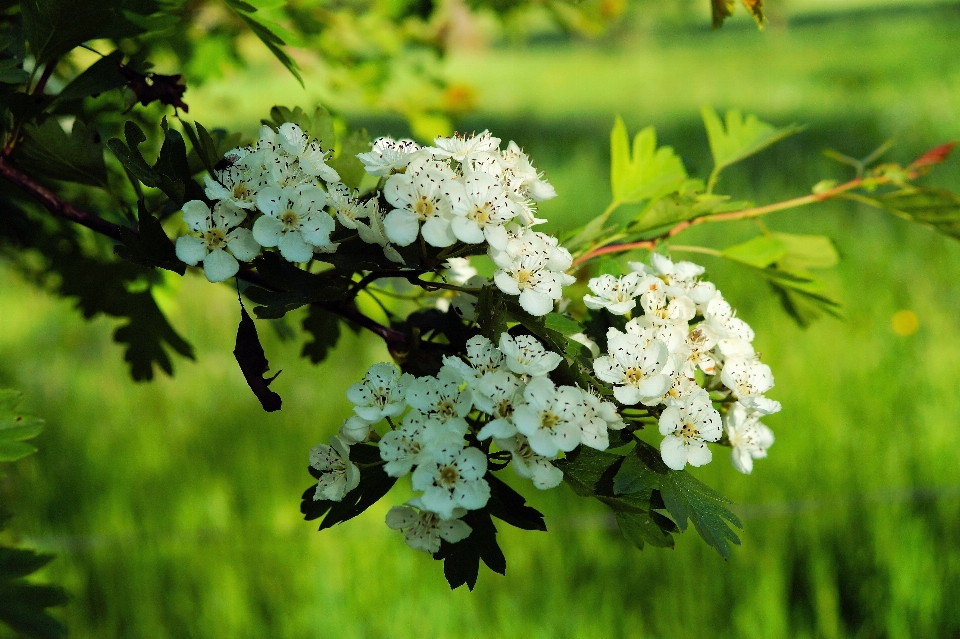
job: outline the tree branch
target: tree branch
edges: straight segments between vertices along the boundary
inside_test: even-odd
[[[86,227],[117,242],[121,241],[120,226],[107,221],[95,215],[88,213],[61,199],[50,190],[12,165],[7,157],[0,157],[0,175],[36,200],[51,213],[55,215]]]
[[[86,227],[117,242],[121,242],[121,227],[131,232],[138,235],[137,230],[112,223],[78,208],[62,199],[50,190],[12,165],[9,158],[0,156],[0,175],[29,195],[54,215]],[[352,305],[342,302],[331,301],[313,303],[324,309],[357,324],[378,335],[392,349],[406,345],[409,341],[407,334],[380,324],[362,313]],[[237,278],[269,290],[278,290],[266,282],[257,272],[245,270],[237,274]]]

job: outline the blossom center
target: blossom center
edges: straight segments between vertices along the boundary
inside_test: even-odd
[[[547,430],[552,431],[557,425],[560,421],[560,417],[550,411],[546,411],[542,413],[541,420],[541,427]]]
[[[684,422],[680,431],[680,435],[684,438],[689,439],[699,437],[699,431],[696,427],[695,423],[688,422]]]
[[[415,201],[413,209],[415,213],[421,221],[426,220],[435,213],[435,204],[425,196],[422,196]]]
[[[299,223],[298,215],[292,209],[286,209],[280,217],[280,220],[283,225],[285,230],[292,230],[298,227]]]
[[[490,221],[491,215],[488,207],[490,203],[486,203],[482,205],[475,205],[472,211],[468,212],[467,218],[473,221],[480,227],[482,227]]]
[[[207,231],[203,235],[203,239],[210,251],[223,248],[226,244],[226,234],[222,229],[214,227]]]
[[[252,194],[251,190],[244,181],[240,181],[233,186],[232,193],[234,199],[244,201],[250,198]]]
[[[439,476],[439,483],[446,488],[452,488],[459,480],[460,476],[455,466],[449,465],[440,469]]]
[[[635,386],[639,385],[639,383],[643,381],[645,377],[642,370],[636,367],[629,367],[624,372],[624,376],[627,384]]]

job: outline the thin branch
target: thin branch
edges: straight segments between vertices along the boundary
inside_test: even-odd
[[[18,187],[37,201],[52,214],[88,228],[117,242],[121,242],[121,228],[138,236],[138,230],[114,224],[82,210],[60,198],[50,190],[12,165],[8,158],[0,157],[0,176]],[[373,320],[348,303],[340,301],[321,301],[313,304],[359,325],[376,334],[392,347],[405,345],[409,340],[408,336],[404,333],[382,325]],[[237,273],[238,278],[260,287],[275,291],[277,289],[266,282],[258,273],[248,270]]]
[[[110,222],[80,209],[60,198],[50,190],[12,165],[8,159],[0,157],[0,175],[35,199],[52,214],[89,228],[98,233],[119,242],[121,241],[121,226]],[[135,229],[128,229],[135,234]]]

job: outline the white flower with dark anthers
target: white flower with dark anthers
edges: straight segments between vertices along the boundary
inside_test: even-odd
[[[359,468],[349,460],[349,448],[339,437],[333,436],[330,440],[330,445],[320,444],[311,449],[309,457],[310,466],[321,473],[313,499],[318,500],[324,499],[338,502],[359,484],[360,476]]]
[[[519,303],[524,310],[534,316],[542,316],[553,310],[554,302],[562,299],[562,287],[575,281],[574,277],[563,272],[571,266],[572,259],[568,251],[558,245],[558,239],[534,231],[523,230],[509,240],[504,251],[490,246],[487,253],[499,268],[494,275],[494,282],[502,292],[512,295],[519,295]]]
[[[551,463],[549,458],[537,454],[532,450],[526,437],[517,434],[515,437],[505,438],[495,440],[498,447],[511,453],[512,465],[516,474],[523,478],[531,479],[535,487],[541,490],[553,488],[560,484],[563,479],[563,472]]]
[[[501,333],[499,341],[499,350],[504,356],[507,367],[516,374],[537,377],[546,376],[558,366],[563,360],[563,355],[546,350],[540,342],[533,335],[522,335],[514,337],[507,333]]]
[[[486,153],[495,153],[499,152],[500,139],[494,137],[487,129],[478,134],[469,137],[456,134],[450,138],[438,137],[434,140],[435,147],[434,154],[439,157],[449,157],[463,164],[471,156]]]
[[[371,423],[356,415],[352,415],[344,420],[344,422],[339,429],[338,435],[346,444],[351,445],[362,442],[367,440],[371,431]]]
[[[589,280],[588,285],[594,295],[584,295],[583,300],[588,309],[605,309],[615,315],[625,315],[634,309],[636,305],[636,298],[639,294],[643,275],[633,272],[618,278],[608,273]]]
[[[644,311],[645,317],[654,324],[663,325],[670,324],[684,326],[696,315],[696,305],[688,296],[682,295],[670,299],[665,290],[648,291],[640,294],[640,303]]]
[[[393,364],[382,362],[370,366],[362,381],[351,385],[346,392],[347,397],[354,405],[354,412],[361,418],[371,423],[376,423],[386,417],[399,416],[406,409],[406,396],[414,377],[407,373],[402,374]]]
[[[472,393],[469,388],[460,389],[464,378],[456,369],[450,366],[442,366],[436,377],[426,376],[417,378],[411,383],[406,395],[406,401],[412,407],[422,412],[425,416],[433,419],[444,428],[463,436],[469,428],[464,418],[473,408]]]
[[[686,357],[682,371],[687,377],[693,378],[698,367],[707,375],[712,375],[717,372],[716,361],[711,352],[717,343],[716,333],[705,323],[700,323],[690,329],[687,335],[686,345],[687,345]]]
[[[689,398],[702,392],[703,388],[692,378],[686,376],[682,369],[683,363],[679,361],[674,357],[671,357],[663,372],[671,377],[671,384],[661,399],[661,403],[666,406],[677,406],[682,404],[689,400]]]
[[[454,434],[415,409],[406,415],[400,428],[386,433],[378,443],[381,458],[385,461],[384,472],[393,477],[400,477],[410,473],[414,466],[429,458],[438,449],[452,446],[463,447],[462,434]]]
[[[732,357],[725,360],[720,378],[722,383],[735,394],[737,398],[743,400],[749,397],[759,396],[771,389],[774,384],[774,378],[769,367],[755,359],[740,357]]]
[[[661,415],[659,421],[659,432],[666,437],[660,443],[661,458],[668,467],[675,470],[682,470],[687,463],[695,467],[702,466],[712,460],[712,453],[705,443],[718,441],[722,434],[721,417],[712,404],[705,390],[680,405],[666,408]]]
[[[355,222],[359,238],[364,242],[368,244],[376,244],[382,247],[385,256],[390,260],[396,263],[405,264],[405,260],[391,244],[387,237],[382,214],[376,201],[372,199],[368,201],[373,203],[368,210],[369,225],[357,220]]]
[[[200,237],[189,235],[182,236],[177,239],[175,250],[178,259],[191,266],[203,262],[205,276],[212,282],[220,282],[234,276],[239,270],[238,260],[250,261],[260,253],[260,246],[248,229],[238,227],[245,219],[246,213],[225,200],[216,203],[212,211],[202,201],[194,200],[183,204],[183,220],[192,232],[199,233]]]
[[[319,187],[306,185],[298,188],[288,188],[266,187],[257,194],[257,206],[265,214],[255,221],[253,229],[254,238],[262,245],[268,247],[278,247],[282,256],[290,262],[303,263],[313,258],[314,248],[321,248],[331,243],[329,237],[335,226],[333,219],[324,209],[327,195]]]
[[[209,199],[227,201],[242,209],[249,210],[255,208],[256,198],[258,191],[267,185],[266,177],[260,169],[248,167],[241,159],[237,159],[233,164],[221,170],[214,171],[216,179],[204,175],[205,193]],[[240,158],[242,156],[228,153],[223,158],[232,161],[234,157]]]
[[[318,177],[328,183],[339,182],[340,177],[336,170],[326,164],[325,160],[327,153],[323,151],[318,141],[310,139],[296,123],[286,122],[279,127],[276,141],[285,152],[297,160],[300,170],[312,177]]]
[[[427,459],[422,461],[412,473],[412,488],[423,492],[421,502],[425,508],[437,513],[442,519],[452,519],[457,508],[475,510],[484,507],[490,496],[490,485],[483,479],[487,469],[487,457],[479,448],[470,447],[464,448],[462,439],[459,444],[439,448]]]
[[[582,391],[582,397],[586,410],[586,419],[581,425],[581,440],[584,445],[599,450],[606,450],[609,446],[609,437],[608,430],[622,430],[626,426],[613,403],[601,399],[589,391]]]
[[[357,191],[352,192],[344,183],[338,183],[328,184],[327,197],[327,202],[333,209],[337,218],[345,228],[357,229],[357,220],[369,217],[371,210],[377,207],[375,198],[364,201],[357,200]]]
[[[646,344],[635,336],[622,333],[612,328],[608,332],[608,355],[596,358],[593,363],[594,370],[598,378],[614,385],[614,395],[619,402],[625,405],[633,405],[640,403],[649,406],[659,404],[672,383],[671,377],[662,373],[668,361],[669,354],[666,345],[658,340],[653,340]]]
[[[767,457],[767,450],[774,442],[773,432],[765,425],[759,421],[761,414],[751,410],[736,402],[730,407],[723,420],[728,439],[732,448],[731,459],[733,465],[740,473],[751,474],[753,467],[753,460]]]
[[[425,242],[436,247],[444,247],[452,245],[457,239],[451,228],[451,205],[443,191],[444,179],[432,171],[426,170],[414,175],[409,173],[391,175],[384,186],[383,193],[387,201],[394,207],[384,218],[384,226],[388,239],[400,246],[406,246],[414,242],[421,232]]]
[[[512,201],[507,197],[502,184],[493,177],[484,173],[473,172],[465,174],[460,180],[446,182],[444,188],[452,207],[453,216],[451,226],[453,232],[460,241],[470,244],[479,244],[485,241],[494,249],[501,250],[505,249],[509,238],[505,225],[517,216],[517,211]]]
[[[504,171],[504,177],[509,189],[521,195],[537,201],[542,201],[556,197],[556,191],[531,164],[528,155],[512,140],[508,145],[507,149],[501,152],[498,158]]]
[[[472,532],[471,527],[460,519],[467,511],[462,508],[454,508],[451,519],[443,519],[436,513],[425,509],[421,499],[411,499],[406,505],[391,507],[386,516],[386,523],[388,527],[403,533],[407,544],[411,548],[433,554],[439,552],[441,539],[450,543],[455,543],[467,538]]]
[[[477,335],[470,338],[466,344],[466,355],[467,363],[457,357],[445,356],[443,360],[444,365],[454,368],[464,379],[470,388],[475,389],[477,381],[486,374],[499,370],[503,364],[504,356],[489,339],[481,335]]]
[[[570,386],[556,387],[550,379],[545,377],[536,377],[529,382],[523,392],[524,403],[516,406],[513,413],[513,422],[518,431],[527,437],[534,453],[555,459],[560,451],[569,452],[581,443],[581,425],[587,420],[587,409],[580,389]]]
[[[517,429],[513,423],[512,418],[515,407],[523,401],[522,392],[524,385],[517,376],[504,369],[484,375],[478,382],[474,394],[474,402],[477,409],[493,418],[483,426],[477,435],[478,440],[484,440],[491,437],[500,438],[507,438],[517,434]]]
[[[374,176],[386,176],[395,171],[402,170],[415,158],[423,154],[420,146],[413,141],[408,139],[394,140],[388,137],[381,137],[374,141],[371,151],[356,156],[364,165],[367,173]]]

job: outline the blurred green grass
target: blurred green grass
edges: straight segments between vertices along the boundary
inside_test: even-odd
[[[690,531],[670,550],[628,548],[603,509],[562,489],[545,493],[517,484],[547,516],[550,534],[501,529],[509,569],[505,579],[485,572],[475,592],[447,590],[439,564],[407,548],[381,521],[398,494],[356,520],[320,534],[298,518],[298,498],[310,482],[305,470],[307,449],[331,435],[349,409],[342,392],[369,364],[387,357],[379,345],[348,335],[327,363],[315,368],[298,358],[300,343],[281,342],[266,324],[260,328],[285,406],[279,414],[263,414],[230,355],[237,317],[233,291],[191,278],[173,282],[164,306],[197,349],[198,363],[178,362],[177,377],[137,386],[127,379],[109,319],[85,323],[68,305],[38,292],[6,271],[0,275],[0,385],[23,388],[32,409],[49,420],[37,455],[13,466],[15,528],[34,544],[60,554],[44,575],[68,587],[75,599],[62,611],[74,637],[490,637],[947,637],[960,635],[960,429],[960,374],[957,370],[960,246],[931,232],[850,203],[834,203],[774,217],[768,223],[777,230],[830,234],[845,260],[829,279],[846,303],[847,321],[825,320],[804,331],[791,324],[760,281],[704,256],[710,275],[756,330],[758,347],[778,378],[775,392],[785,411],[769,420],[778,442],[749,478],[735,473],[720,450],[715,462],[695,474],[736,501],[746,523],[742,547],[725,563]],[[521,141],[561,194],[543,208],[555,228],[575,224],[606,205],[606,134],[615,112],[622,112],[632,130],[651,122],[701,174],[709,168],[696,110],[705,102],[752,111],[773,122],[808,121],[810,129],[725,175],[720,188],[762,203],[801,194],[822,177],[845,175],[819,155],[826,145],[861,156],[895,133],[901,142],[892,155],[905,162],[925,148],[959,134],[960,63],[953,52],[955,8],[866,24],[828,21],[759,34],[722,31],[623,43],[603,53],[579,47],[533,51],[498,51],[453,63],[482,88],[482,111],[460,124]],[[198,90],[191,110],[201,120],[250,129],[273,102],[310,104],[303,93],[278,88],[283,80],[262,79],[254,96],[235,77],[226,92],[239,108],[205,107]],[[691,231],[682,241],[723,247],[756,232],[746,223]],[[907,338],[893,333],[890,316],[903,308],[917,313],[921,329]],[[359,112],[354,117],[377,133],[398,132],[394,121]],[[928,181],[959,188],[958,163],[954,158]]]

